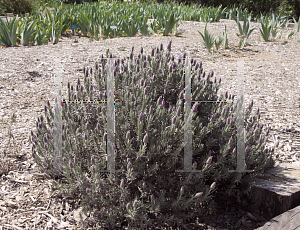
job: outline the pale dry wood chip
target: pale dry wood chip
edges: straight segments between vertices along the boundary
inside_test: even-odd
[[[77,222],[82,221],[83,221],[88,217],[89,213],[90,212],[83,211],[83,208],[81,207],[73,211],[73,214],[74,218]]]
[[[23,230],[23,228],[21,228],[15,225],[5,224],[3,225],[10,228],[14,228],[18,230]]]
[[[8,207],[12,207],[13,208],[17,207],[17,203],[14,202],[10,199],[6,199],[8,200],[5,200],[5,205]]]
[[[71,227],[73,225],[71,225],[67,222],[63,222],[63,221],[56,227],[59,229],[63,229],[67,227]]]
[[[9,210],[5,207],[1,206],[0,207],[1,210],[6,212],[7,211]]]

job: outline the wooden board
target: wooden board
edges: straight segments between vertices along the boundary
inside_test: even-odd
[[[285,230],[299,230],[300,228],[300,206],[298,206],[274,218],[269,221],[264,225],[262,227],[255,229],[258,230],[280,230],[278,229]]]

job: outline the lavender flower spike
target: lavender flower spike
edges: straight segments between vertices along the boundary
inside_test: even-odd
[[[143,139],[143,142],[146,143],[148,142],[148,134],[147,132]]]
[[[195,194],[194,198],[198,198],[202,196],[203,194],[203,192],[198,192],[200,193],[196,193],[196,196]]]
[[[211,190],[215,189],[216,185],[216,182],[213,182],[210,187]]]
[[[206,162],[206,165],[210,165],[212,161],[213,157],[214,156],[210,156]]]
[[[130,132],[129,130],[126,135],[126,139],[130,140],[131,139]]]
[[[162,96],[160,96],[157,102],[158,105],[161,104],[162,100]]]
[[[181,197],[184,193],[184,187],[182,186],[180,190],[180,195]]]
[[[151,105],[149,110],[149,114],[152,115],[153,113],[153,106]]]
[[[141,122],[143,118],[143,113],[140,113],[139,117],[138,118]]]
[[[179,95],[179,99],[184,99],[183,95],[184,91],[185,90],[182,90]]]

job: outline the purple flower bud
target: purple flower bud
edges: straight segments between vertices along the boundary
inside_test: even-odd
[[[163,99],[161,103],[161,108],[165,108],[166,106],[164,99]]]
[[[170,106],[168,112],[170,115],[172,112],[172,106]]]
[[[264,135],[261,134],[258,141],[260,144],[262,142],[263,138]]]
[[[47,141],[47,138],[46,133],[43,138],[44,143],[48,142]]]
[[[96,172],[96,170],[93,164],[90,168],[90,170],[94,175]]]
[[[195,103],[192,108],[192,112],[195,112],[193,113],[197,112],[197,110],[199,103]]]
[[[95,165],[95,161],[94,156],[91,156],[91,164],[94,165]]]
[[[155,168],[157,171],[159,168],[159,167],[158,163],[156,163]]]
[[[225,116],[224,115],[227,109],[225,108],[227,107],[223,107],[223,109],[221,113],[221,116]],[[221,104],[221,103],[220,102],[220,104]]]
[[[160,51],[163,51],[163,44],[161,43],[160,47]]]
[[[215,114],[214,113],[211,117],[210,122],[214,122],[213,121],[215,117]]]
[[[184,52],[183,57],[183,59],[185,59],[187,54],[185,53],[187,52]]]
[[[136,64],[139,65],[139,62],[140,54],[136,60]]]
[[[87,135],[84,131],[84,139],[87,140]]]
[[[181,107],[179,106],[177,110],[177,114],[175,114],[179,117],[181,114]]]
[[[62,141],[65,141],[65,137],[62,133]]]
[[[198,82],[197,85],[198,88],[200,88],[201,84],[201,82]]]
[[[254,131],[256,129],[257,125],[256,123],[253,127]]]
[[[183,96],[184,90],[182,90],[179,95],[179,99],[183,99],[184,97]]]
[[[126,139],[129,140],[131,139],[130,132],[129,130],[126,134]]]
[[[172,124],[175,124],[177,116],[175,115],[172,119]]]
[[[213,157],[214,156],[210,156],[206,162],[206,165],[210,165],[212,161]]]
[[[205,78],[205,70],[202,75],[202,78]]]
[[[259,106],[256,112],[257,116],[259,113]]]
[[[235,155],[236,153],[236,146],[233,150],[233,153],[231,154]]]
[[[172,221],[174,217],[174,215],[173,214],[170,218],[169,217],[170,221]]]
[[[148,142],[148,134],[147,132],[143,139],[143,142],[146,143]]]
[[[121,179],[120,188],[123,189],[124,189],[124,179]]]
[[[226,100],[228,97],[228,92],[226,91],[225,96]]]
[[[156,54],[159,54],[159,48],[157,46],[156,50]]]
[[[155,48],[153,48],[151,54],[152,58],[154,56]]]
[[[129,204],[131,203],[127,203],[126,208],[128,210],[129,210],[131,205]]]
[[[97,71],[99,67],[98,62],[95,62],[95,68]]]
[[[136,208],[137,206],[137,200],[135,200],[133,204],[133,207]]]
[[[89,122],[87,122],[85,128],[87,131],[89,128]]]
[[[32,153],[33,158],[37,157],[36,156],[36,151],[34,149]]]
[[[149,110],[149,114],[152,115],[153,113],[153,106],[151,105]]]
[[[226,120],[226,124],[229,125],[231,123],[230,118],[229,116]]]
[[[196,199],[202,196],[203,194],[203,192],[198,192],[200,193],[195,193],[197,194],[193,197]]]
[[[131,168],[132,168],[131,162],[129,161],[127,165],[127,170]]]
[[[210,187],[211,190],[215,189],[216,185],[216,182],[213,182]]]
[[[130,60],[133,60],[133,52],[131,52],[130,56]]]
[[[40,134],[41,136],[41,132],[40,129],[38,129],[37,136],[37,138]]]
[[[192,173],[190,173],[187,179],[187,181],[190,181],[192,177]]]
[[[197,63],[195,67],[195,69],[196,71],[199,67],[199,63]]]
[[[160,105],[162,101],[162,96],[160,96],[157,101],[157,104]]]
[[[221,77],[219,80],[219,84],[221,84]]]
[[[228,143],[228,146],[231,147],[233,140],[233,138],[231,136],[230,139]]]
[[[101,77],[101,70],[99,69],[98,75],[98,79],[102,78]]]
[[[147,61],[144,61],[143,66],[143,68],[146,68],[147,65]]]
[[[141,114],[138,116],[139,121],[142,121],[143,117],[143,113],[139,113]]]
[[[107,132],[105,132],[103,137],[103,141],[106,142]]]
[[[180,195],[181,197],[184,193],[184,187],[182,186],[180,190]]]
[[[252,108],[253,104],[253,100],[252,99],[248,107],[246,108],[249,110]]]
[[[86,192],[87,194],[91,192],[91,189],[90,188],[86,188]]]

